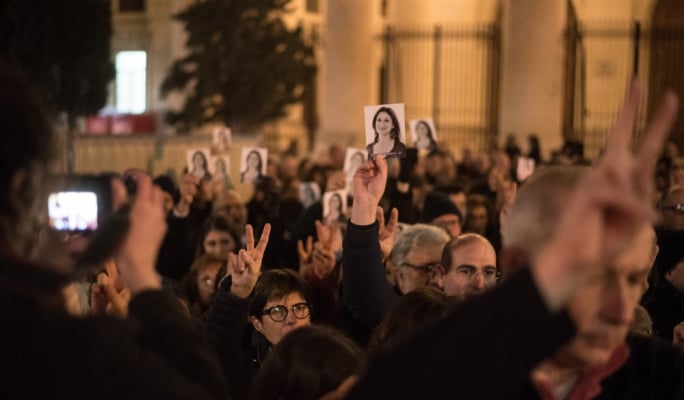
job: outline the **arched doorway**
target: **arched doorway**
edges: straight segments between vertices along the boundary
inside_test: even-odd
[[[657,106],[663,92],[667,89],[674,89],[679,97],[681,103],[684,98],[684,3],[680,0],[659,0],[654,9],[651,34],[650,79],[650,91],[648,108],[650,116]],[[680,110],[676,123],[670,135],[670,139],[678,145],[680,152],[684,149],[684,113]]]

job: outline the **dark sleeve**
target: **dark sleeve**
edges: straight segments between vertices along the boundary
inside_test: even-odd
[[[397,300],[397,296],[386,278],[379,242],[379,225],[377,221],[368,226],[355,225],[349,221],[343,244],[343,303],[353,318],[366,329],[373,329],[384,317]]]
[[[544,358],[574,336],[574,325],[565,313],[553,314],[548,311],[534,283],[530,271],[526,270],[512,277],[495,289],[456,308],[449,316],[417,334],[401,346],[378,356],[349,395],[347,399],[398,398],[445,398],[457,393],[460,399],[495,399],[506,398],[513,388],[527,381],[531,370]]]
[[[178,300],[171,294],[161,291],[147,291],[134,296],[129,305],[129,317],[139,324],[141,341],[145,348],[150,349],[157,354],[185,380],[190,393],[197,393],[192,397],[221,398],[227,398],[228,386],[225,380],[222,368],[213,348],[197,328],[184,314]]]
[[[175,217],[172,210],[167,217],[167,231],[160,248],[156,266],[157,270],[160,274],[177,282],[181,280],[189,270],[194,259],[198,239],[202,224],[206,216],[201,212],[191,207],[188,216],[184,217]]]
[[[233,394],[246,392],[251,379],[249,364],[249,347],[245,345],[245,341],[251,331],[248,324],[249,310],[249,299],[243,299],[228,293],[232,283],[228,277],[222,283],[218,290],[211,306],[205,316],[205,331],[215,346],[230,383]]]
[[[307,273],[304,278],[312,289],[313,307],[313,322],[318,323],[323,323],[335,326],[339,324],[338,310],[339,310],[338,282],[341,268],[338,265],[328,277],[320,279],[312,272]]]

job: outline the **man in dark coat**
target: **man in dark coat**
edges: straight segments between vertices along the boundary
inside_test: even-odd
[[[138,182],[136,198],[130,209],[128,230],[114,254],[120,276],[132,294],[127,319],[108,317],[74,317],[67,314],[62,289],[75,273],[68,264],[56,265],[57,253],[48,254],[52,262],[41,263],[28,259],[34,248],[37,228],[49,229],[41,218],[47,203],[40,190],[47,185],[48,169],[54,159],[52,123],[38,96],[20,73],[4,64],[0,66],[0,128],[6,139],[0,150],[0,183],[4,189],[0,195],[0,312],[3,318],[0,333],[4,345],[0,351],[2,384],[0,398],[55,399],[218,399],[227,397],[227,389],[218,360],[182,311],[179,301],[164,291],[154,267],[156,256],[166,228],[160,188],[154,188],[149,177],[142,177]],[[126,192],[122,182],[116,181],[117,193]]]

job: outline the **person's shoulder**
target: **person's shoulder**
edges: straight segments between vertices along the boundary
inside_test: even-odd
[[[684,378],[684,352],[667,341],[659,337],[638,335],[630,335],[627,340],[630,351],[630,358],[639,364],[648,363],[659,369],[663,368],[676,369]]]
[[[402,152],[406,150],[406,145],[397,138],[394,145],[393,152],[399,151],[403,151]]]

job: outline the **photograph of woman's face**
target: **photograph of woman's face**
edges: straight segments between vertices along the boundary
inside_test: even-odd
[[[205,163],[203,154],[198,152],[193,157],[193,164],[196,169],[200,169],[205,167]]]
[[[377,114],[375,121],[375,131],[380,135],[384,136],[389,135],[391,131],[394,127],[391,116],[386,112],[382,111]]]
[[[260,157],[258,153],[254,152],[253,152],[248,155],[247,160],[247,167],[252,170],[258,170],[260,166]]]
[[[429,134],[430,130],[428,126],[424,121],[421,121],[417,123],[416,128],[415,127],[416,131],[417,138],[419,142],[423,142],[429,141],[430,136]]]
[[[333,195],[330,200],[329,208],[330,212],[337,212],[341,211],[341,205],[342,207],[341,200],[339,196],[340,195]]]

